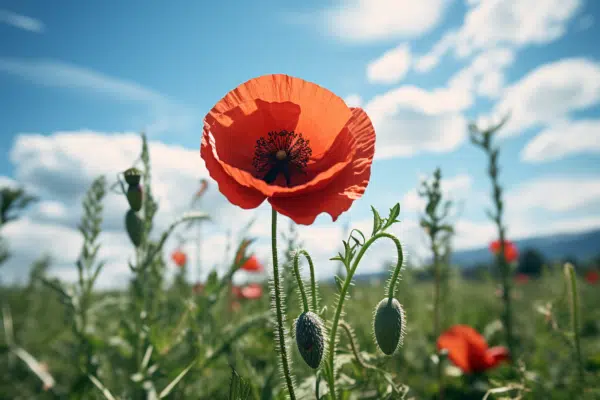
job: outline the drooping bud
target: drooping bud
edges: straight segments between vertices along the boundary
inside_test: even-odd
[[[143,194],[142,189],[140,185],[130,185],[127,191],[126,196],[131,209],[137,212],[141,210],[142,204]]]
[[[142,174],[140,170],[134,167],[132,167],[123,172],[124,177],[127,184],[131,186],[136,186],[140,184],[141,176]]]
[[[384,354],[391,355],[395,352],[399,345],[403,336],[405,329],[405,313],[400,303],[394,298],[391,299],[386,297],[378,304],[375,310],[374,321],[374,331],[377,344]]]
[[[325,343],[324,334],[324,329],[323,324],[319,316],[312,312],[308,311],[301,314],[298,318],[295,325],[295,334],[297,346],[300,353],[305,362],[313,369],[317,369],[321,362],[323,356]]]
[[[126,229],[130,239],[136,248],[141,244],[143,232],[143,222],[133,209],[131,209],[126,212],[125,221]]]

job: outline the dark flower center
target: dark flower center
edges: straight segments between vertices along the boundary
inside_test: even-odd
[[[302,173],[306,167],[310,157],[312,154],[312,150],[309,145],[309,140],[304,139],[302,135],[293,131],[282,130],[278,132],[274,131],[269,132],[267,137],[262,137],[257,140],[255,147],[255,153],[253,161],[253,165],[258,173],[264,174],[262,178],[267,184],[273,183],[281,172],[284,176],[288,187],[290,186],[292,169]]]

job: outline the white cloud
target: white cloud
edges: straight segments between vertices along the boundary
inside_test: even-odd
[[[0,188],[6,187],[10,188],[14,188],[19,186],[18,182],[17,182],[13,179],[6,176],[0,176]]]
[[[339,0],[336,7],[325,11],[323,19],[331,33],[343,39],[359,42],[375,41],[392,38],[418,36],[429,31],[437,25],[446,9],[447,1],[443,0],[422,0],[418,2],[407,0]]]
[[[31,32],[37,33],[41,33],[45,31],[45,27],[43,23],[39,20],[31,17],[22,15],[6,10],[0,10],[0,23],[7,24],[17,28]]]
[[[569,58],[542,65],[530,72],[519,81],[507,88],[502,99],[495,108],[494,114],[501,115],[508,111],[511,111],[511,118],[501,132],[499,136],[507,136],[518,135],[525,129],[543,124],[550,124],[560,122],[568,118],[571,112],[587,108],[600,102],[600,64],[584,58]]]
[[[541,45],[554,41],[565,34],[568,22],[576,15],[582,4],[582,0],[483,0],[475,2],[470,2],[470,7],[465,16],[462,26],[456,30],[448,32],[433,48],[431,52],[423,57],[418,63],[420,70],[426,71],[437,65],[442,55],[452,48],[458,57],[466,57],[479,50],[494,48],[498,46],[508,46],[520,48],[529,45]]]
[[[462,174],[447,178],[442,177],[441,184],[442,195],[444,199],[451,200],[455,202],[463,200],[469,195],[472,187],[472,177],[466,174]],[[426,200],[420,197],[418,193],[418,189],[414,188],[405,194],[400,204],[401,204],[403,211],[422,213],[426,204]]]
[[[492,98],[497,97],[501,92],[504,86],[504,70],[514,62],[515,57],[513,51],[507,48],[495,48],[497,49],[488,50],[475,57],[468,66],[461,70],[452,77],[449,82],[449,86],[476,93],[476,94]]]
[[[409,46],[406,44],[402,44],[386,52],[377,59],[369,63],[367,67],[367,77],[370,82],[375,83],[390,84],[399,82],[405,76],[409,69],[411,64],[411,54]]]
[[[349,107],[361,107],[363,102],[361,96],[357,94],[352,94],[347,96],[344,100]]]
[[[438,89],[431,91],[412,86],[402,86],[374,98],[366,104],[365,108],[372,120],[378,134],[376,154],[377,159],[404,156],[409,156],[421,151],[440,152],[447,152],[455,149],[465,140],[467,122],[460,112],[471,105],[472,99],[468,92],[452,88]]]
[[[575,211],[584,207],[600,204],[600,180],[596,177],[568,177],[563,178],[559,177],[546,177],[524,183],[508,192],[506,195],[507,211],[512,214],[519,214],[526,211],[535,209],[540,210],[545,210],[556,213],[561,212]]]
[[[596,154],[600,153],[600,120],[578,120],[556,125],[544,130],[535,136],[525,147],[521,153],[521,159],[528,162],[539,163],[557,160],[573,155],[582,154]]]
[[[0,58],[0,72],[16,75],[27,80],[28,82],[44,86],[55,87],[81,91],[107,97],[114,101],[123,101],[143,104],[149,108],[151,122],[145,126],[146,132],[151,133],[162,133],[168,130],[182,130],[189,129],[196,121],[195,113],[163,94],[133,82],[110,76],[97,71],[55,60],[32,60],[12,58]]]

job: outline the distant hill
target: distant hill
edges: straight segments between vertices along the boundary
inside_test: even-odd
[[[556,261],[570,257],[576,257],[577,260],[586,261],[600,255],[600,229],[586,232],[570,234],[562,234],[536,237],[513,241],[521,252],[529,247],[534,248],[542,253],[547,260]],[[470,268],[480,263],[488,263],[492,260],[488,247],[470,250],[456,251],[452,257],[452,263],[465,268]],[[361,274],[355,275],[355,280],[360,281],[367,281],[371,279],[387,279],[389,273],[378,272],[373,273]]]
[[[600,255],[600,230],[587,231],[589,232],[570,234],[563,234],[537,237],[513,241],[521,252],[529,247],[534,248],[542,253],[547,260],[559,260],[569,257],[575,257],[579,260],[584,261]],[[452,263],[464,267],[471,267],[479,263],[485,263],[490,261],[490,253],[488,248],[481,248],[477,249],[460,251],[455,252],[452,257]]]

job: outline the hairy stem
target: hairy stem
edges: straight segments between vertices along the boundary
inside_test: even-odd
[[[300,275],[299,266],[299,255],[304,254],[310,261],[310,257],[306,251],[300,249],[294,256],[293,265],[294,269],[294,273],[296,278],[300,294],[303,306],[303,311],[308,313],[309,307],[307,297],[305,291],[303,282]],[[312,262],[310,262],[310,263],[312,267]]]
[[[355,260],[352,265],[348,270],[348,273],[341,289],[331,329],[329,344],[328,358],[328,362],[330,370],[329,384],[331,393],[334,400],[336,399],[335,384],[335,370],[334,365],[337,329],[342,312],[345,299],[354,274],[362,258],[369,247],[377,240],[384,237],[391,239],[396,246],[398,254],[398,260],[388,287],[388,295],[391,299],[394,296],[396,283],[403,263],[403,257],[402,248],[399,240],[392,234],[385,232],[380,232],[367,240],[358,253]]]
[[[272,212],[272,247],[273,269],[273,280],[275,304],[275,309],[277,324],[277,332],[280,356],[281,356],[281,364],[289,395],[291,400],[295,400],[296,398],[289,365],[287,353],[286,340],[283,322],[283,306],[278,266],[277,245],[277,212],[273,207]]]

